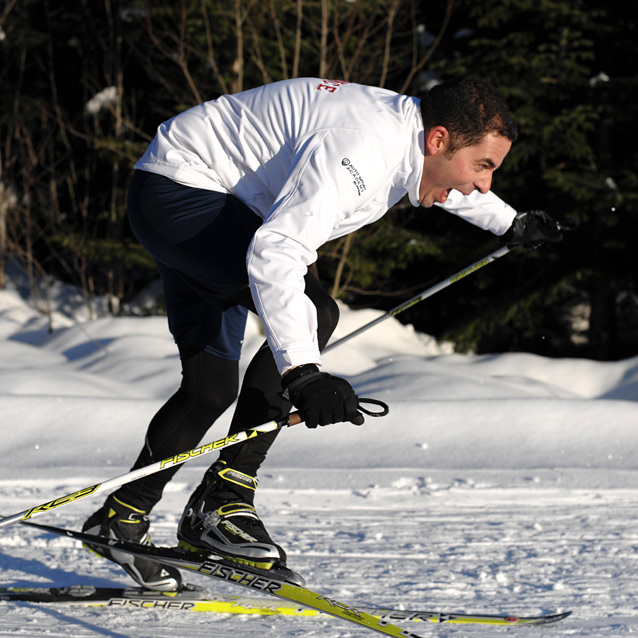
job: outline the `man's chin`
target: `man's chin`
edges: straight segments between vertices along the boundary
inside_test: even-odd
[[[423,198],[420,202],[420,206],[422,207],[429,208],[433,206],[434,204],[434,200],[432,196],[428,195]]]

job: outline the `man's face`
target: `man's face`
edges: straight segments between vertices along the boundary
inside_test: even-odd
[[[476,189],[485,194],[490,188],[494,171],[500,167],[512,144],[507,138],[493,134],[488,134],[478,144],[461,148],[449,156],[445,153],[449,145],[449,132],[443,127],[434,127],[426,136],[424,170],[419,190],[419,201],[422,206],[430,208],[435,202],[444,203],[450,191],[454,188],[467,196]]]

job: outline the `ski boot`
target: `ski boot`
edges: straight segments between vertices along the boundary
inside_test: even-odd
[[[145,511],[134,507],[123,502],[111,494],[106,500],[102,508],[89,517],[83,526],[82,531],[88,533],[110,538],[150,545],[149,524],[149,518]],[[143,587],[153,590],[162,591],[179,591],[181,587],[181,574],[176,568],[147,559],[130,555],[123,552],[95,546],[87,545],[90,550],[118,564],[138,583]]]
[[[224,461],[216,461],[206,473],[199,487],[195,490],[186,506],[178,527],[177,535],[180,547],[191,551],[211,553],[241,564],[267,570],[274,568],[286,568],[286,555],[283,549],[273,542],[256,512],[253,502],[258,479],[226,466]]]

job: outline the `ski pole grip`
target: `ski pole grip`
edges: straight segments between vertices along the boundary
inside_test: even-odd
[[[289,427],[292,426],[296,425],[302,422],[303,420],[299,413],[300,412],[294,412],[289,415],[287,424]]]
[[[358,401],[358,409],[365,414],[372,417],[380,417],[388,415],[389,410],[388,406],[382,401],[376,399],[366,398],[361,398],[357,397]],[[288,417],[286,424],[289,427],[302,423],[303,419],[299,412],[293,412]],[[374,405],[380,408],[380,410],[372,411],[363,407],[364,404]]]

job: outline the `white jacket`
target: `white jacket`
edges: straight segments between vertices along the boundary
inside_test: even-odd
[[[379,219],[406,194],[416,207],[423,168],[424,132],[417,99],[382,89],[337,81],[306,78],[279,82],[206,102],[177,115],[160,126],[157,135],[135,168],[163,175],[189,186],[234,194],[264,220],[253,239],[245,258],[252,294],[280,372],[304,363],[321,363],[316,337],[316,314],[313,303],[304,295],[304,274],[317,257],[317,249],[326,242],[352,232]],[[508,229],[516,212],[492,193],[466,196],[453,191],[443,207],[480,227],[500,235]]]

